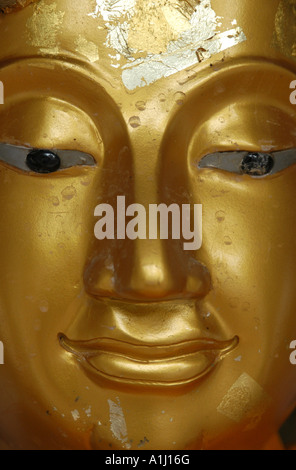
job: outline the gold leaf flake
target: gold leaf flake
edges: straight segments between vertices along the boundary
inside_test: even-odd
[[[107,31],[106,46],[111,48],[125,60],[125,64],[118,61],[118,67],[122,66],[122,79],[126,88],[130,90],[148,85],[162,78],[167,77],[210,58],[214,55],[245,41],[246,37],[239,26],[221,33],[217,29],[219,25],[219,19],[212,7],[211,0],[193,0],[189,1],[175,0],[155,0],[151,2],[132,0],[96,0],[96,9],[89,15],[95,18],[100,17],[104,20]],[[237,24],[236,20],[233,24]]]
[[[58,33],[62,23],[63,19],[65,13],[57,10],[57,5],[53,2],[49,4],[42,0],[34,6],[34,11],[32,17],[29,18],[27,22],[28,42],[33,46],[39,48],[41,53],[50,54],[54,54],[58,53],[59,49]]]
[[[86,38],[81,35],[79,35],[76,40],[75,42],[76,48],[76,52],[80,53],[80,54],[85,56],[91,62],[95,62],[99,60],[99,55],[98,46],[94,43],[92,41],[88,41]]]
[[[248,421],[248,425],[247,429],[251,429],[253,424],[257,423],[261,418],[267,407],[270,402],[270,398],[264,391],[262,387],[252,378],[244,372],[229,390],[225,396],[217,409],[217,411],[232,420],[238,423],[245,419]]]

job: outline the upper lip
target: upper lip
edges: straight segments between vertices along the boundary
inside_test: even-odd
[[[224,332],[215,327],[216,333],[214,337],[209,337],[209,328],[199,320],[200,306],[190,305],[180,312],[180,305],[168,305],[170,313],[169,325],[163,321],[159,327],[155,327],[154,320],[158,320],[161,312],[159,306],[134,305],[110,304],[105,302],[100,313],[100,324],[96,323],[98,308],[96,304],[87,305],[87,316],[84,299],[82,299],[82,306],[78,308],[78,317],[79,321],[69,328],[71,332],[61,332],[58,336],[61,347],[79,362],[90,379],[101,384],[102,380],[123,385],[133,386],[164,387],[181,386],[194,383],[214,370],[216,365],[223,360],[225,356],[235,349],[239,343],[239,339],[236,335],[230,339],[225,336]],[[106,321],[108,325],[115,325],[113,333],[105,337],[103,325]],[[77,339],[77,334],[80,329],[87,338]],[[211,317],[212,331],[216,323],[214,313]],[[88,336],[91,331],[96,331],[97,335],[92,338]],[[134,324],[133,317],[138,320]]]
[[[199,338],[168,345],[156,344],[138,344],[120,340],[102,337],[90,340],[71,340],[61,333],[59,339],[61,346],[68,352],[75,356],[85,369],[93,377],[123,384],[141,386],[157,387],[178,386],[194,383],[212,371],[221,360],[238,345],[240,339],[236,336],[227,342],[208,338]]]
[[[90,340],[72,340],[60,332],[59,337],[60,342],[64,349],[73,354],[87,358],[94,356],[101,352],[111,353],[124,356],[136,361],[144,362],[151,361],[159,361],[183,357],[197,352],[208,351],[223,351],[226,353],[232,350],[238,344],[239,340],[237,336],[228,341],[221,341],[209,338],[201,338],[190,340],[168,345],[156,345],[138,344],[120,340],[102,337]]]

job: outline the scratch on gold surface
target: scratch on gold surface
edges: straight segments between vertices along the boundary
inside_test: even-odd
[[[276,15],[275,20],[275,28],[273,38],[273,46],[279,49],[287,56],[295,60],[296,60],[296,0],[282,0],[279,5]]]
[[[270,398],[259,384],[247,374],[244,372],[229,390],[218,407],[217,411],[232,420],[238,423],[245,419],[248,422],[245,430],[252,429],[260,420],[267,407],[270,402]]]
[[[57,10],[57,5],[53,2],[49,4],[42,0],[37,4],[35,5],[33,15],[27,20],[28,41],[30,45],[39,48],[41,53],[50,54],[56,54],[59,50],[58,33],[62,23],[63,19],[65,13]]]
[[[76,39],[75,44],[76,48],[76,52],[84,56],[91,62],[95,62],[99,60],[99,51],[97,45],[91,41],[89,41],[84,37],[80,34]]]

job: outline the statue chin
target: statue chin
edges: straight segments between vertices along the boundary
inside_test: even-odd
[[[277,432],[295,407],[296,352],[296,253],[295,236],[296,120],[295,1],[271,0],[226,2],[222,0],[180,1],[161,0],[77,1],[62,0],[0,1],[0,449],[166,450],[282,448]]]

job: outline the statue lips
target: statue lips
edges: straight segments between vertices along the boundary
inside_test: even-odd
[[[61,345],[65,350],[75,356],[88,373],[102,379],[132,386],[165,387],[182,386],[193,383],[210,373],[214,368],[224,357],[238,346],[240,340],[237,336],[227,341],[218,341],[214,339],[202,338],[169,345],[157,345],[135,344],[115,339],[105,338],[100,338],[84,341],[71,340],[61,333],[58,337]]]

